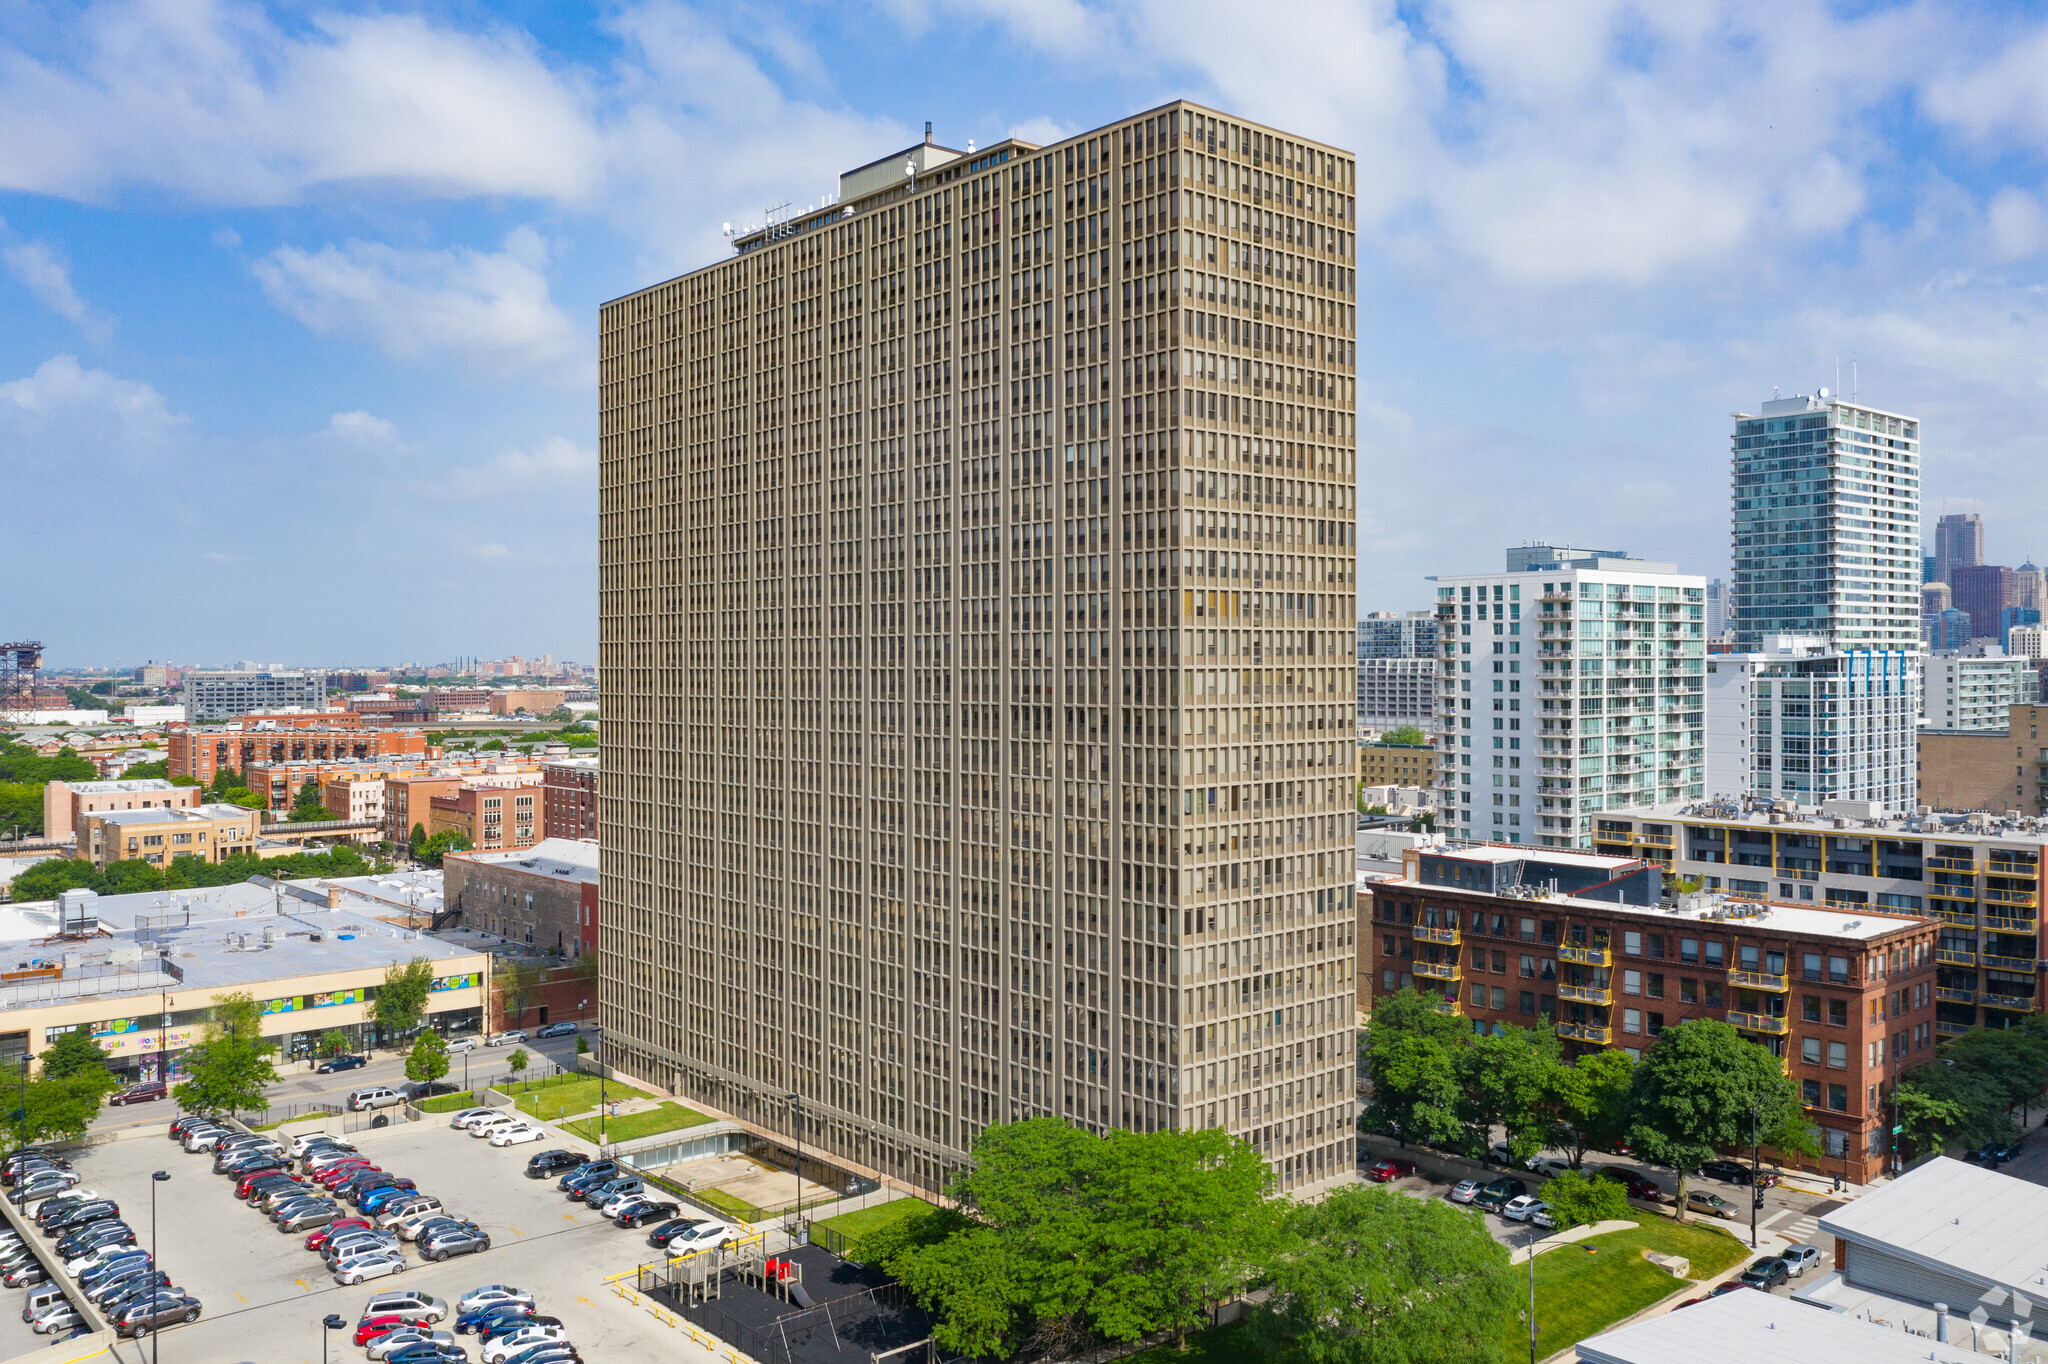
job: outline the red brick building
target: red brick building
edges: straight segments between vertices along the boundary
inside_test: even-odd
[[[544,803],[544,836],[550,838],[597,839],[599,779],[599,760],[594,757],[578,757],[547,762],[542,767]]]
[[[173,729],[167,738],[169,772],[173,777],[187,776],[207,785],[223,766],[242,773],[255,763],[287,764],[439,757],[439,748],[429,749],[423,730],[366,730],[359,715],[331,715],[306,718],[349,723],[288,726],[268,723],[231,725],[226,727]]]
[[[1671,902],[1623,903],[1607,897],[1646,864],[1638,860],[1516,847],[1455,845],[1409,853],[1407,875],[1363,891],[1360,978],[1376,993],[1418,987],[1439,995],[1439,1008],[1471,1018],[1474,1029],[1552,1024],[1570,1054],[1610,1045],[1640,1056],[1667,1027],[1694,1018],[1722,1018],[1783,1061],[1821,1135],[1822,1157],[1798,1161],[1802,1168],[1863,1183],[1884,1170],[1889,1089],[1903,1066],[1934,1054],[1936,918],[1774,904],[1702,894]],[[1581,873],[1576,893],[1549,889],[1558,870]]]
[[[425,830],[430,837],[446,830],[457,830],[466,835],[474,852],[528,848],[541,839],[541,783],[534,779],[527,784],[485,785],[463,784],[448,794],[431,796]]]

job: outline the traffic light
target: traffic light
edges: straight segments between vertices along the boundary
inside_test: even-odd
[[[1759,1209],[1763,1208],[1765,1204],[1764,1191],[1760,1188],[1753,1191],[1752,1197],[1753,1207]]]

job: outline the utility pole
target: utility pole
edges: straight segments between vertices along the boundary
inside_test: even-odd
[[[1763,1187],[1761,1181],[1759,1145],[1757,1128],[1760,1108],[1754,1101],[1750,1110],[1752,1142],[1750,1244],[1752,1249],[1757,1248],[1758,1230],[1758,1214],[1763,1198]]]

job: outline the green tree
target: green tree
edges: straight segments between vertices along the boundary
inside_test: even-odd
[[[586,1037],[579,1033],[575,1053],[576,1055],[581,1056],[590,1054],[591,1049]]]
[[[78,859],[59,857],[35,864],[15,877],[11,889],[12,898],[19,903],[53,899],[64,890],[80,888],[104,891],[107,879],[91,863]]]
[[[412,827],[409,838],[409,847],[416,853],[428,840],[423,824],[416,822]]]
[[[1472,1034],[1458,1055],[1457,1070],[1462,1091],[1461,1119],[1468,1130],[1468,1146],[1486,1147],[1495,1125],[1505,1129],[1511,1151],[1517,1160],[1527,1159],[1545,1148],[1551,1126],[1546,1103],[1552,1072],[1563,1064],[1554,1033],[1510,1026],[1498,1033]]]
[[[934,1337],[949,1352],[979,1355],[1011,1353],[1026,1343],[1059,1354],[1098,1340],[1133,1341],[1160,1330],[1181,1334],[1204,1318],[1206,1307],[1241,1290],[1258,1265],[1272,1225],[1264,1195],[1272,1177],[1254,1150],[1217,1129],[1089,1134],[1050,1117],[986,1128],[975,1143],[973,1167],[957,1176],[948,1191],[957,1206],[927,1243],[908,1247],[891,1258],[890,1268],[935,1315]]]
[[[1362,1063],[1371,1081],[1373,1098],[1361,1118],[1361,1129],[1397,1135],[1402,1141],[1444,1144],[1456,1141],[1464,1134],[1459,1058],[1473,1037],[1465,1019],[1439,1011],[1435,998],[1416,989],[1377,999],[1361,1045]]]
[[[1904,1145],[1913,1151],[1938,1153],[1956,1141],[1967,1141],[1973,1145],[2006,1140],[2013,1134],[1996,1128],[1985,1120],[1995,1113],[2009,1129],[2010,1121],[1997,1106],[1994,1094],[1974,1076],[1936,1061],[1921,1063],[1903,1072],[1894,1087],[1893,1099]]]
[[[1572,1169],[1555,1176],[1542,1187],[1541,1197],[1549,1206],[1558,1229],[1628,1217],[1629,1209],[1625,1188],[1613,1179],[1588,1177]]]
[[[2004,1111],[2037,1101],[2048,1082],[2048,1018],[2028,1014],[2018,1026],[1999,1029],[1976,1027],[1942,1046],[1940,1056],[1956,1068],[1976,1074],[1996,1094],[1999,1107]]]
[[[40,835],[44,832],[44,801],[45,783],[0,782],[0,837]]]
[[[294,823],[323,822],[333,819],[334,815],[325,805],[319,782],[309,780],[298,790],[288,821]]]
[[[449,1055],[445,1038],[434,1029],[425,1029],[417,1036],[404,1065],[407,1078],[419,1083],[430,1083],[447,1074],[450,1067]]]
[[[1677,1217],[1685,1221],[1686,1176],[1719,1151],[1749,1145],[1754,1110],[1759,1138],[1779,1152],[1812,1153],[1818,1149],[1799,1101],[1797,1087],[1770,1052],[1744,1039],[1732,1026],[1715,1019],[1692,1019],[1666,1029],[1636,1068],[1631,1102],[1636,1116],[1629,1133],[1633,1148],[1651,1160],[1674,1169],[1677,1179]]]
[[[505,1059],[507,1069],[516,1077],[522,1074],[530,1063],[531,1058],[524,1048],[516,1048]]]
[[[321,1037],[318,1048],[318,1053],[323,1056],[332,1057],[343,1055],[349,1051],[349,1038],[341,1029],[331,1029]]]
[[[1410,725],[1401,725],[1382,733],[1379,742],[1383,744],[1422,746],[1427,744],[1427,736],[1420,728]]]
[[[123,770],[122,779],[141,779],[170,780],[167,758],[154,761],[134,764]],[[180,784],[196,784],[191,778],[181,779]]]
[[[193,1048],[188,1064],[189,1079],[173,1088],[173,1098],[186,1112],[210,1114],[223,1112],[258,1111],[267,1106],[265,1089],[279,1080],[272,1060],[277,1046],[261,1034],[262,1009],[247,992],[235,992],[215,999],[199,1045]]]
[[[81,1027],[60,1035],[56,1041],[40,1055],[41,1073],[45,1078],[62,1079],[84,1075],[104,1083],[110,1089],[117,1085],[105,1063],[105,1053],[88,1028]]]
[[[0,737],[0,782],[40,785],[52,780],[72,782],[96,780],[99,772],[92,762],[79,756],[73,748],[64,745],[56,754],[44,757],[33,748],[8,737]]]
[[[373,1016],[380,1031],[387,1040],[403,1036],[419,1026],[425,1015],[433,977],[432,964],[426,958],[416,957],[402,965],[395,964],[387,969],[373,1005]]]
[[[1551,1069],[1547,1105],[1551,1118],[1550,1146],[1568,1152],[1573,1168],[1579,1168],[1588,1149],[1610,1150],[1625,1137],[1632,1118],[1629,1107],[1635,1062],[1619,1049],[1603,1048]]]
[[[424,864],[434,867],[442,866],[445,856],[450,853],[466,851],[473,847],[469,836],[458,829],[444,829],[428,838],[423,845],[415,846],[414,856]]]
[[[1288,1208],[1277,1247],[1260,1282],[1272,1295],[1254,1312],[1249,1327],[1258,1358],[1312,1364],[1505,1364],[1504,1342],[1517,1316],[1518,1290],[1506,1248],[1492,1238],[1478,1215],[1441,1202],[1412,1199],[1389,1189],[1345,1187],[1319,1203]]]
[[[247,789],[241,774],[231,767],[220,766],[208,786],[208,794],[210,798],[218,800],[226,799],[230,791]]]

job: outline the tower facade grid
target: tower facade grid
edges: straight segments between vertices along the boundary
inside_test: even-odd
[[[862,1171],[938,1190],[987,1124],[1049,1114],[1095,1129],[1221,1127],[1256,1143],[1289,1189],[1348,1176],[1353,1160],[1351,745],[1355,540],[1354,160],[1340,151],[1179,102],[1043,148],[1013,139],[971,154],[925,144],[843,176],[839,203],[738,237],[735,257],[607,304],[601,311],[601,691],[606,724],[601,1000],[611,1064]]]

